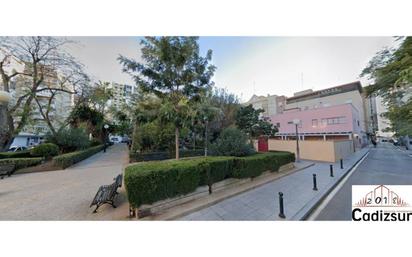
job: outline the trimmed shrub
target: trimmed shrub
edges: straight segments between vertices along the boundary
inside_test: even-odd
[[[233,170],[233,177],[238,178],[252,178],[256,177],[260,175],[265,171],[278,171],[280,166],[284,165],[291,162],[294,162],[295,158],[293,153],[287,152],[267,152],[265,153],[258,153],[254,155],[245,157],[240,157],[236,158],[235,163],[235,167]]]
[[[175,157],[175,153],[173,152],[169,152],[163,151],[165,152],[158,152],[138,153],[134,153],[132,151],[129,155],[130,159],[130,162],[152,161],[161,160],[174,159]],[[201,156],[204,154],[204,150],[181,150],[179,153],[181,158],[188,157],[192,157]]]
[[[92,147],[97,146],[102,144],[101,140],[94,138],[90,141],[90,147]]]
[[[38,157],[43,157],[47,159],[49,159],[54,156],[58,155],[59,151],[59,147],[56,145],[52,143],[45,143],[40,145],[39,145],[30,150],[30,154],[33,156]]]
[[[43,158],[39,157],[37,158],[20,158],[2,159],[0,161],[0,165],[9,164],[14,164],[16,170],[41,164],[43,160]]]
[[[247,143],[248,139],[246,135],[240,130],[236,128],[225,128],[221,133],[217,140],[210,146],[212,155],[223,156],[238,156],[238,157],[251,155],[251,154],[255,153],[254,147]]]
[[[91,156],[102,150],[103,150],[104,145],[100,145],[98,146],[92,147],[85,150],[78,151],[65,154],[59,155],[53,158],[54,165],[63,169],[64,169]]]
[[[275,153],[278,158],[277,159],[279,162],[279,166],[280,166],[284,165],[288,163],[295,162],[295,154],[290,152],[280,151],[270,151],[270,153]]]
[[[232,176],[232,171],[234,166],[234,162],[235,158],[233,157],[225,157],[207,157],[202,159],[203,161],[199,163],[200,167],[201,176],[199,185],[212,185],[212,184],[223,180]]]
[[[199,165],[199,160],[169,160],[165,161],[157,161],[141,163],[125,168],[125,185],[127,189],[128,198],[131,205],[135,207],[138,207],[143,204],[150,204],[154,202],[194,191],[198,187],[200,179]]]
[[[258,177],[263,171],[277,171],[280,166],[294,160],[294,155],[286,152],[267,152],[245,157],[236,157],[220,156],[189,158],[184,158],[180,160],[169,160],[161,161],[143,162],[130,166],[125,169],[125,184],[129,202],[134,207],[138,207],[143,204],[151,204],[157,201],[182,195],[195,191],[198,186],[210,185],[230,177],[241,178]]]
[[[0,159],[20,158],[30,158],[31,156],[29,149],[24,151],[14,152],[1,152],[0,155]]]

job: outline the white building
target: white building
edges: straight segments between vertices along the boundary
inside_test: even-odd
[[[262,109],[265,111],[260,115],[267,117],[280,113],[282,113],[284,109],[286,101],[286,97],[284,96],[270,95],[269,94],[266,96],[261,96],[253,95],[249,101],[243,104],[244,105],[252,105],[254,109]]]

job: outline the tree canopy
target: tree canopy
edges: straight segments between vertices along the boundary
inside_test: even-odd
[[[392,48],[386,48],[377,53],[363,70],[360,76],[370,79],[373,83],[366,88],[367,95],[381,96],[388,107],[388,112],[382,115],[389,119],[391,123],[389,130],[393,131],[399,136],[412,134],[412,128],[411,124],[412,118],[412,99],[411,95],[412,75],[412,37],[402,37],[397,39],[397,46]]]
[[[209,63],[212,57],[212,50],[208,51],[205,57],[201,57],[197,37],[147,37],[141,41],[141,49],[142,57],[144,61],[141,63],[123,56],[119,56],[119,60],[123,67],[123,71],[131,74],[136,83],[144,93],[151,93],[162,99],[163,102],[161,115],[166,119],[173,121],[175,128],[175,135],[176,159],[179,159],[179,129],[183,127],[188,116],[189,105],[195,102],[199,101],[201,93],[214,84],[211,80],[216,68]]]

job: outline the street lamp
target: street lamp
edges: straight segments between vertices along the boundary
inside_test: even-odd
[[[298,125],[300,125],[301,121],[298,119],[294,119],[293,122],[293,124],[295,124],[296,141],[296,162],[300,162],[300,155],[299,142]]]
[[[205,143],[204,156],[207,157],[208,147],[208,119],[205,115],[204,117],[205,131]]]
[[[104,127],[104,150],[103,148],[104,152],[106,152],[107,144],[107,131],[109,127],[109,126],[110,125],[106,124],[102,127]]]

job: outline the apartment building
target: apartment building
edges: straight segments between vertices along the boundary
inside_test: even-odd
[[[281,113],[268,116],[277,127],[279,131],[277,135],[279,139],[287,140],[295,137],[296,135],[294,120],[299,120],[298,128],[299,132],[299,137],[304,140],[352,139],[356,147],[361,147],[368,143],[368,131],[367,129],[369,120],[368,116],[365,112],[365,98],[363,94],[361,82],[355,82],[316,91],[310,90],[295,93],[292,97],[287,97],[285,107]]]
[[[113,93],[113,97],[111,100],[111,105],[115,107],[116,108],[120,108],[125,104],[129,104],[132,100],[133,96],[136,92],[136,87],[131,85],[121,84],[113,82],[111,85],[111,88]]]
[[[42,141],[44,136],[50,129],[40,111],[39,105],[43,107],[44,110],[50,105],[49,117],[55,127],[60,127],[67,119],[73,107],[73,94],[61,91],[52,93],[50,90],[45,90],[36,93],[36,98],[39,102],[33,100],[31,107],[32,108],[29,122],[14,140],[12,145],[25,146],[29,146],[38,144]],[[25,94],[30,90],[32,81],[29,77],[19,76],[13,80],[11,84],[12,104],[21,96]],[[43,81],[38,89],[53,88],[60,88],[58,73],[53,68],[47,67],[43,67],[44,77]],[[68,91],[73,91],[73,87],[67,84],[63,87]],[[19,117],[15,117],[15,122],[19,122]],[[24,69],[26,71],[30,68],[26,66]]]
[[[270,95],[265,96],[261,96],[253,95],[250,100],[243,104],[246,105],[252,105],[254,109],[262,109],[265,111],[260,115],[267,117],[277,114],[282,113],[284,109],[286,101],[286,97],[284,96]]]

